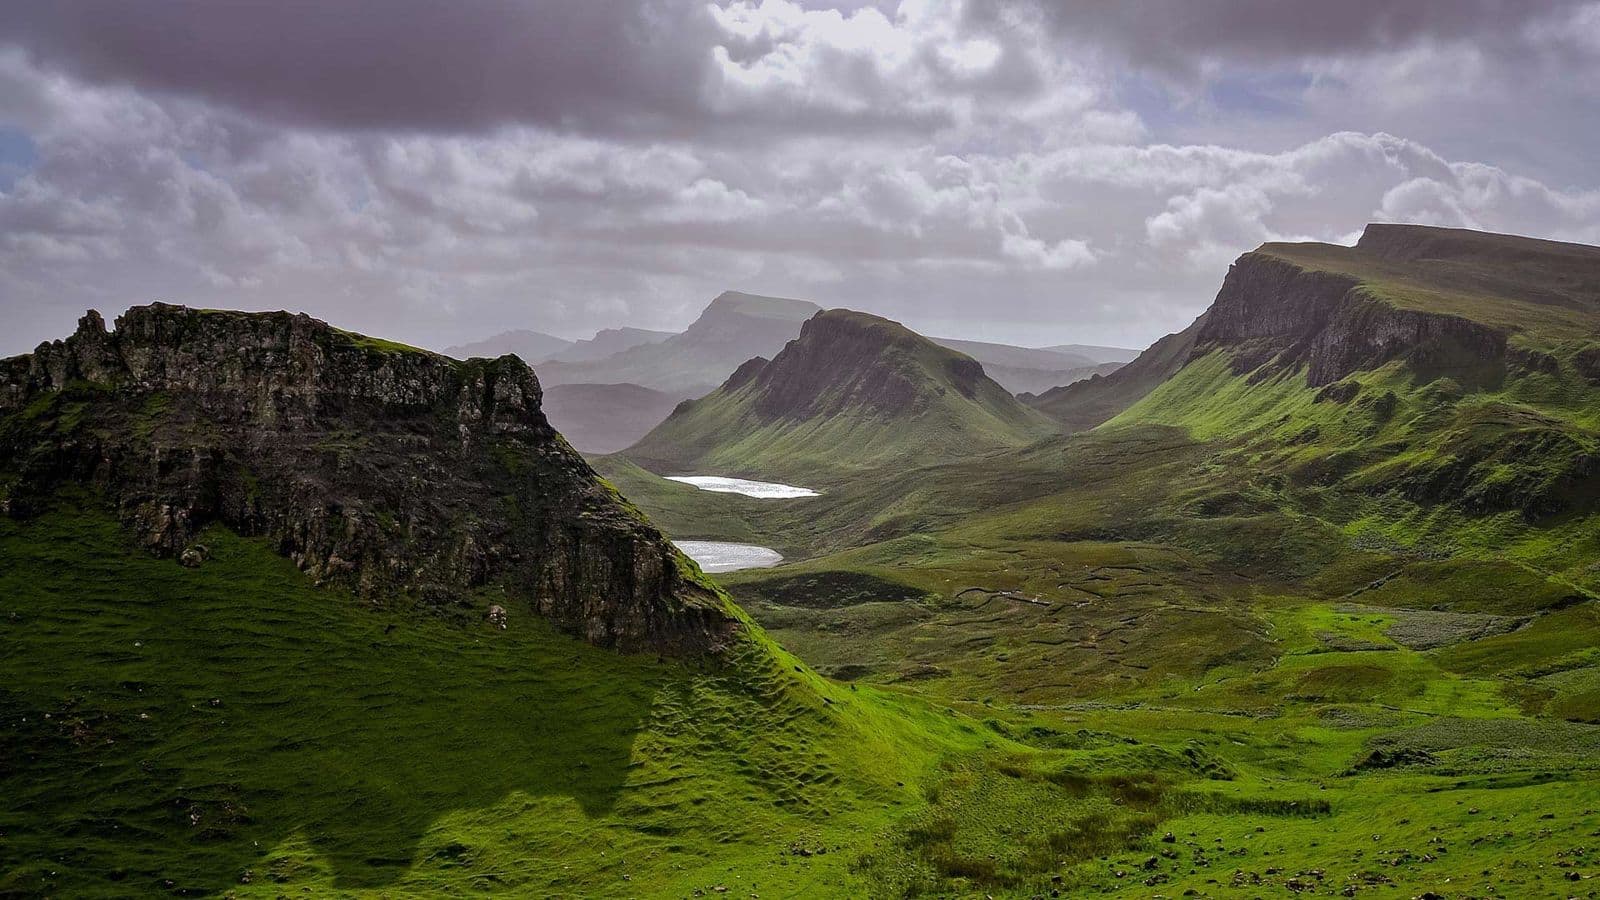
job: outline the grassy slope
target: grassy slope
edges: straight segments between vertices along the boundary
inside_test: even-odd
[[[25,524],[0,522],[0,590],[8,622],[0,641],[4,813],[0,813],[0,890],[75,896],[230,890],[274,896],[293,889],[428,895],[499,890],[596,895],[683,894],[728,883],[788,896],[856,882],[843,854],[802,856],[789,849],[859,847],[919,802],[914,784],[945,754],[978,747],[972,726],[891,695],[828,685],[756,636],[729,670],[712,671],[599,652],[526,618],[502,633],[483,626],[480,612],[463,608],[460,623],[409,610],[373,609],[308,585],[292,565],[260,545],[217,530],[206,536],[215,557],[195,571],[136,552],[112,520],[86,503]]]
[[[111,519],[87,505],[0,527],[8,617],[3,659],[5,736],[3,886],[12,892],[81,896],[203,892],[417,896],[493,893],[604,896],[760,895],[764,897],[991,893],[1029,895],[1057,887],[1121,889],[1143,897],[1158,875],[1197,885],[1233,864],[1309,866],[1325,857],[1286,836],[1395,814],[1394,780],[1328,794],[1278,771],[1316,746],[1316,772],[1334,773],[1368,732],[1309,737],[1259,725],[1222,732],[1230,718],[1187,710],[1148,720],[1097,710],[1002,711],[984,726],[894,693],[825,683],[758,638],[729,671],[714,672],[597,652],[527,620],[498,633],[464,609],[459,622],[373,607],[306,585],[298,571],[260,545],[219,531],[206,536],[215,556],[195,571],[133,551]],[[1447,693],[1434,708],[1471,714],[1489,702],[1482,690]],[[1494,785],[1472,777],[1455,790],[1485,809],[1500,810]],[[1429,871],[1460,873],[1492,864],[1490,852],[1463,847],[1461,856]],[[1520,786],[1522,792],[1588,791],[1578,774],[1559,784]],[[1250,849],[1250,858],[1225,857],[1215,837]],[[1182,853],[1147,870],[1143,860],[1163,850]],[[1200,837],[1165,845],[1163,831]],[[1569,811],[1556,826],[1588,821]]]
[[[1030,792],[1042,784],[1116,783],[1122,819],[1098,820],[1057,852],[1119,833],[1146,812],[1174,835],[1065,869],[1066,890],[1254,897],[1275,890],[1413,896],[1428,888],[1451,895],[1564,896],[1584,892],[1593,851],[1573,836],[1593,832],[1600,775],[1600,617],[1592,598],[1600,587],[1600,539],[1583,460],[1596,449],[1600,406],[1574,359],[1589,343],[1574,336],[1570,315],[1541,302],[1515,341],[1549,352],[1554,370],[1515,367],[1486,380],[1387,366],[1346,379],[1347,398],[1319,397],[1296,372],[1252,383],[1217,353],[1200,358],[1101,430],[995,457],[861,477],[793,513],[738,510],[739,528],[759,542],[790,541],[810,550],[788,566],[723,576],[738,601],[790,648],[837,677],[895,683],[995,719],[1014,735],[1040,728],[1063,754],[969,772],[956,765],[907,842],[992,848],[986,884],[1006,884],[1007,867],[1025,868],[1053,809]],[[1123,740],[1191,755],[1172,765],[1147,756],[1134,779],[1104,749]],[[713,538],[725,514],[686,495],[672,497],[673,516]],[[1162,781],[1181,769],[1231,800],[1191,801]],[[1481,318],[1487,301],[1480,272],[1449,311]],[[655,515],[660,496],[645,472],[627,473],[625,488]],[[1563,512],[1524,510],[1528,498],[1558,500]],[[1039,809],[1038,823],[1005,812],[1013,803]],[[1261,803],[1296,798],[1303,816]],[[1412,284],[1397,305],[1429,301]],[[1098,755],[1063,763],[1087,745]]]

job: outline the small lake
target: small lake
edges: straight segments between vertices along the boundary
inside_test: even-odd
[[[788,499],[820,496],[818,492],[811,489],[778,483],[714,476],[667,476],[668,480],[688,484],[703,490],[724,493],[734,493],[762,499]]]
[[[715,541],[686,541],[673,541],[679,550],[692,559],[707,573],[721,573],[753,568],[764,568],[778,565],[784,557],[772,549],[755,545]]]

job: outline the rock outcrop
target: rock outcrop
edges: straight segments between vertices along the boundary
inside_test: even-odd
[[[1401,355],[1418,368],[1470,368],[1480,363],[1500,363],[1505,355],[1507,340],[1503,331],[1459,316],[1399,308],[1369,295],[1361,281],[1345,274],[1309,269],[1261,251],[1243,255],[1231,268],[1196,338],[1196,355],[1221,347],[1235,352],[1235,370],[1243,374],[1271,362],[1268,372],[1284,368],[1305,367],[1308,387],[1326,386],[1358,370],[1372,369]]]
[[[181,557],[205,526],[216,521],[246,535],[267,537],[313,578],[346,586],[375,603],[406,595],[445,608],[521,603],[598,646],[688,654],[717,650],[739,626],[724,602],[641,515],[611,490],[549,425],[541,411],[541,387],[532,370],[515,356],[462,361],[341,331],[302,314],[218,312],[157,304],[129,309],[109,332],[97,312],[85,315],[76,334],[0,363],[0,495],[10,515],[27,516],[68,483],[90,484],[102,492],[147,548]]]

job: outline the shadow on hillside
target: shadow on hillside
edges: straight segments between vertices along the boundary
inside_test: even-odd
[[[553,633],[530,613],[516,614],[509,631],[451,625],[423,614],[364,610],[347,597],[310,588],[293,566],[257,545],[223,533],[211,536],[214,558],[194,572],[130,549],[114,521],[100,512],[52,513],[28,525],[0,521],[0,614],[12,616],[0,639],[0,789],[9,799],[0,826],[0,892],[64,894],[127,890],[207,893],[227,889],[250,867],[257,882],[279,876],[261,863],[272,849],[304,838],[340,888],[390,885],[424,856],[471,854],[461,846],[418,852],[431,825],[452,812],[486,809],[515,794],[572,798],[588,817],[611,811],[627,776],[635,737],[648,720],[663,668],[601,651]]]

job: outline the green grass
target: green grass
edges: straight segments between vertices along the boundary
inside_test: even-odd
[[[601,652],[555,633],[532,613],[514,610],[509,631],[490,629],[469,597],[452,616],[361,606],[347,595],[311,588],[293,566],[258,544],[215,529],[204,537],[213,557],[195,571],[133,551],[118,525],[88,504],[22,524],[0,522],[0,588],[7,624],[0,646],[4,813],[0,813],[0,890],[76,896],[180,893],[380,892],[387,895],[496,891],[595,895],[682,894],[723,884],[759,886],[779,897],[853,882],[844,856],[794,857],[790,842],[845,847],[881,830],[919,801],[914,783],[944,755],[980,746],[974,725],[891,695],[829,685],[755,634],[726,668],[687,666]]]

